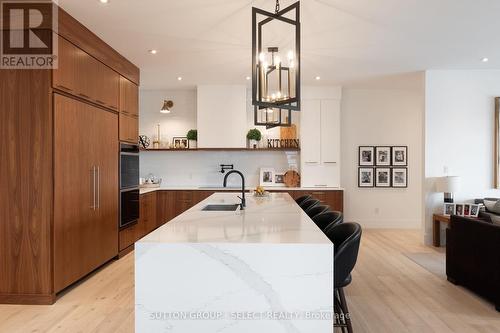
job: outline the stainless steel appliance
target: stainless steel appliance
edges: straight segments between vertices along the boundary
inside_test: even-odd
[[[139,147],[136,145],[122,143],[120,146],[120,214],[119,227],[122,228],[135,224],[139,218]]]

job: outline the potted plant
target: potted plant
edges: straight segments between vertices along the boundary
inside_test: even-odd
[[[188,131],[186,136],[189,141],[189,148],[192,149],[196,149],[197,147],[197,131],[196,129],[192,129]]]
[[[255,129],[250,129],[247,134],[247,138],[249,141],[249,146],[252,148],[256,149],[257,147],[258,142],[260,141],[262,137],[261,133],[258,129],[254,128]]]

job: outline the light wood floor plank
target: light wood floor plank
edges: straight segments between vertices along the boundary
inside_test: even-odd
[[[439,333],[500,333],[500,314],[494,310],[493,305],[463,288],[452,284],[408,258],[405,254],[412,253],[430,253],[434,257],[444,256],[444,250],[422,245],[420,232],[411,230],[364,230],[361,249],[351,285],[345,288],[352,317],[355,332],[377,333],[381,332],[408,333],[434,332]],[[134,331],[134,256],[133,252],[120,260],[112,262],[77,285],[64,292],[54,306],[34,306],[0,305],[0,332],[16,333],[35,332],[63,332],[128,333]]]

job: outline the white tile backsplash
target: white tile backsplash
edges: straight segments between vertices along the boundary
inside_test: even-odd
[[[259,175],[261,167],[271,167],[278,171],[285,171],[290,168],[289,163],[295,163],[299,155],[297,152],[280,152],[266,151],[252,152],[244,151],[240,152],[228,151],[195,151],[161,152],[163,151],[153,152],[140,152],[140,177],[144,177],[151,173],[158,177],[162,178],[162,185],[171,186],[221,186],[224,175],[220,173],[220,164],[234,164],[234,168],[240,171],[245,175],[246,185],[253,188],[259,184]],[[228,186],[240,186],[240,179],[236,176],[231,176],[228,181]]]

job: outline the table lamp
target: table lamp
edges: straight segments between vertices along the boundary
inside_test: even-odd
[[[436,186],[436,192],[444,193],[444,203],[454,203],[453,194],[460,190],[461,182],[461,178],[458,176],[444,176],[446,177],[441,177],[437,179]]]

